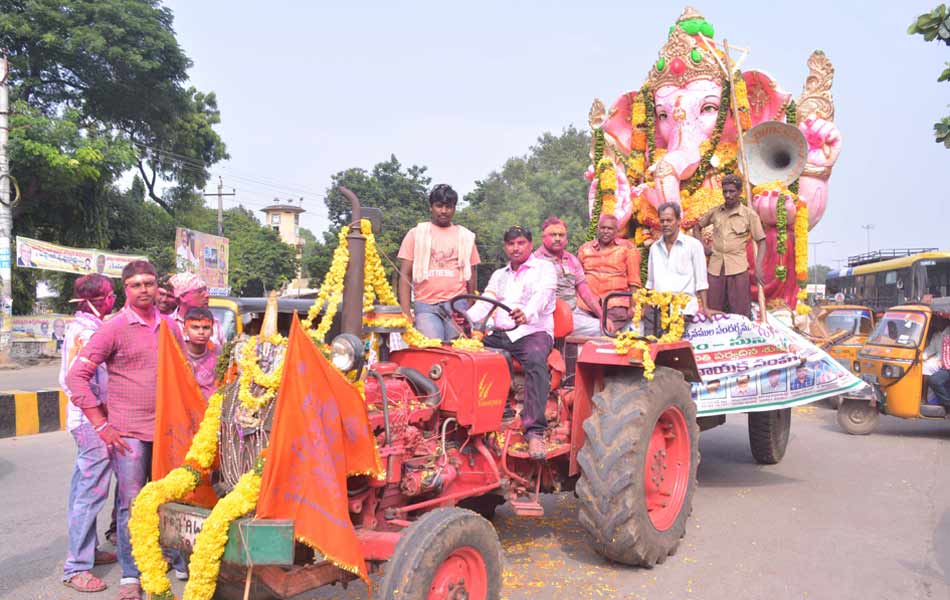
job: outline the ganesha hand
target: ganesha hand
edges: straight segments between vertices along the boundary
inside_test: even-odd
[[[808,170],[829,170],[837,161],[841,148],[841,139],[839,130],[833,122],[818,117],[813,113],[799,124],[799,128],[807,140],[808,146],[807,166],[805,175],[809,175]]]

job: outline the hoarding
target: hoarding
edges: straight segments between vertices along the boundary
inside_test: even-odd
[[[229,242],[228,238],[217,236],[194,230],[178,227],[176,231],[175,247],[176,255],[176,268],[178,272],[186,272],[197,273],[206,284],[211,295],[224,296],[231,294],[228,284]]]
[[[20,236],[16,236],[16,266],[22,268],[31,268],[79,274],[99,273],[112,278],[121,278],[122,269],[130,262],[136,260],[149,260],[146,256],[120,254],[96,249],[83,249],[67,247]]]

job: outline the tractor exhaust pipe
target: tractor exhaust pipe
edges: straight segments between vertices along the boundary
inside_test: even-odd
[[[363,320],[362,309],[364,285],[364,265],[366,241],[360,230],[361,209],[360,202],[356,195],[346,187],[340,186],[339,191],[351,202],[352,212],[350,230],[347,239],[349,258],[344,280],[341,321],[341,333],[348,333],[362,338]]]

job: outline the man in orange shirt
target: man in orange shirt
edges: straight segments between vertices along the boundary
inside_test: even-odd
[[[474,293],[476,286],[476,266],[480,261],[475,244],[475,233],[452,222],[459,196],[448,184],[438,184],[429,195],[430,222],[420,223],[406,234],[398,254],[400,261],[399,300],[403,312],[407,315],[414,314],[414,326],[425,336],[447,342],[458,337],[461,328],[452,320],[452,310],[448,301],[457,295]],[[414,310],[410,313],[410,303]]]
[[[641,262],[639,252],[633,244],[624,239],[617,239],[618,222],[615,216],[610,214],[599,217],[597,238],[580,246],[577,255],[585,271],[590,288],[602,301],[610,292],[623,291],[633,292],[641,287],[640,270]],[[608,324],[612,324],[615,330],[625,324],[632,316],[630,311],[631,301],[630,297],[616,297],[611,299],[607,308]],[[583,298],[578,298],[578,305],[592,314],[596,312],[585,303]]]

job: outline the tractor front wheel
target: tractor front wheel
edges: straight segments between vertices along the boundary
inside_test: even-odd
[[[846,432],[853,435],[868,435],[875,429],[879,418],[879,412],[876,406],[872,405],[866,400],[844,398],[837,412],[837,424]]]
[[[489,522],[471,511],[458,508],[436,509],[425,514],[406,529],[386,566],[379,596],[385,600],[499,600],[502,584],[502,549],[495,530]]]
[[[684,535],[696,483],[696,473],[699,460],[696,408],[682,374],[674,369],[657,367],[652,381],[646,380],[641,373],[625,373],[605,378],[605,389],[592,397],[592,414],[583,424],[587,440],[577,456],[581,471],[576,490],[580,503],[579,520],[591,536],[595,549],[606,558],[625,564],[652,567],[674,553]]]
[[[748,427],[751,452],[756,462],[760,464],[772,465],[780,462],[785,454],[790,435],[791,408],[777,410],[748,413]]]

